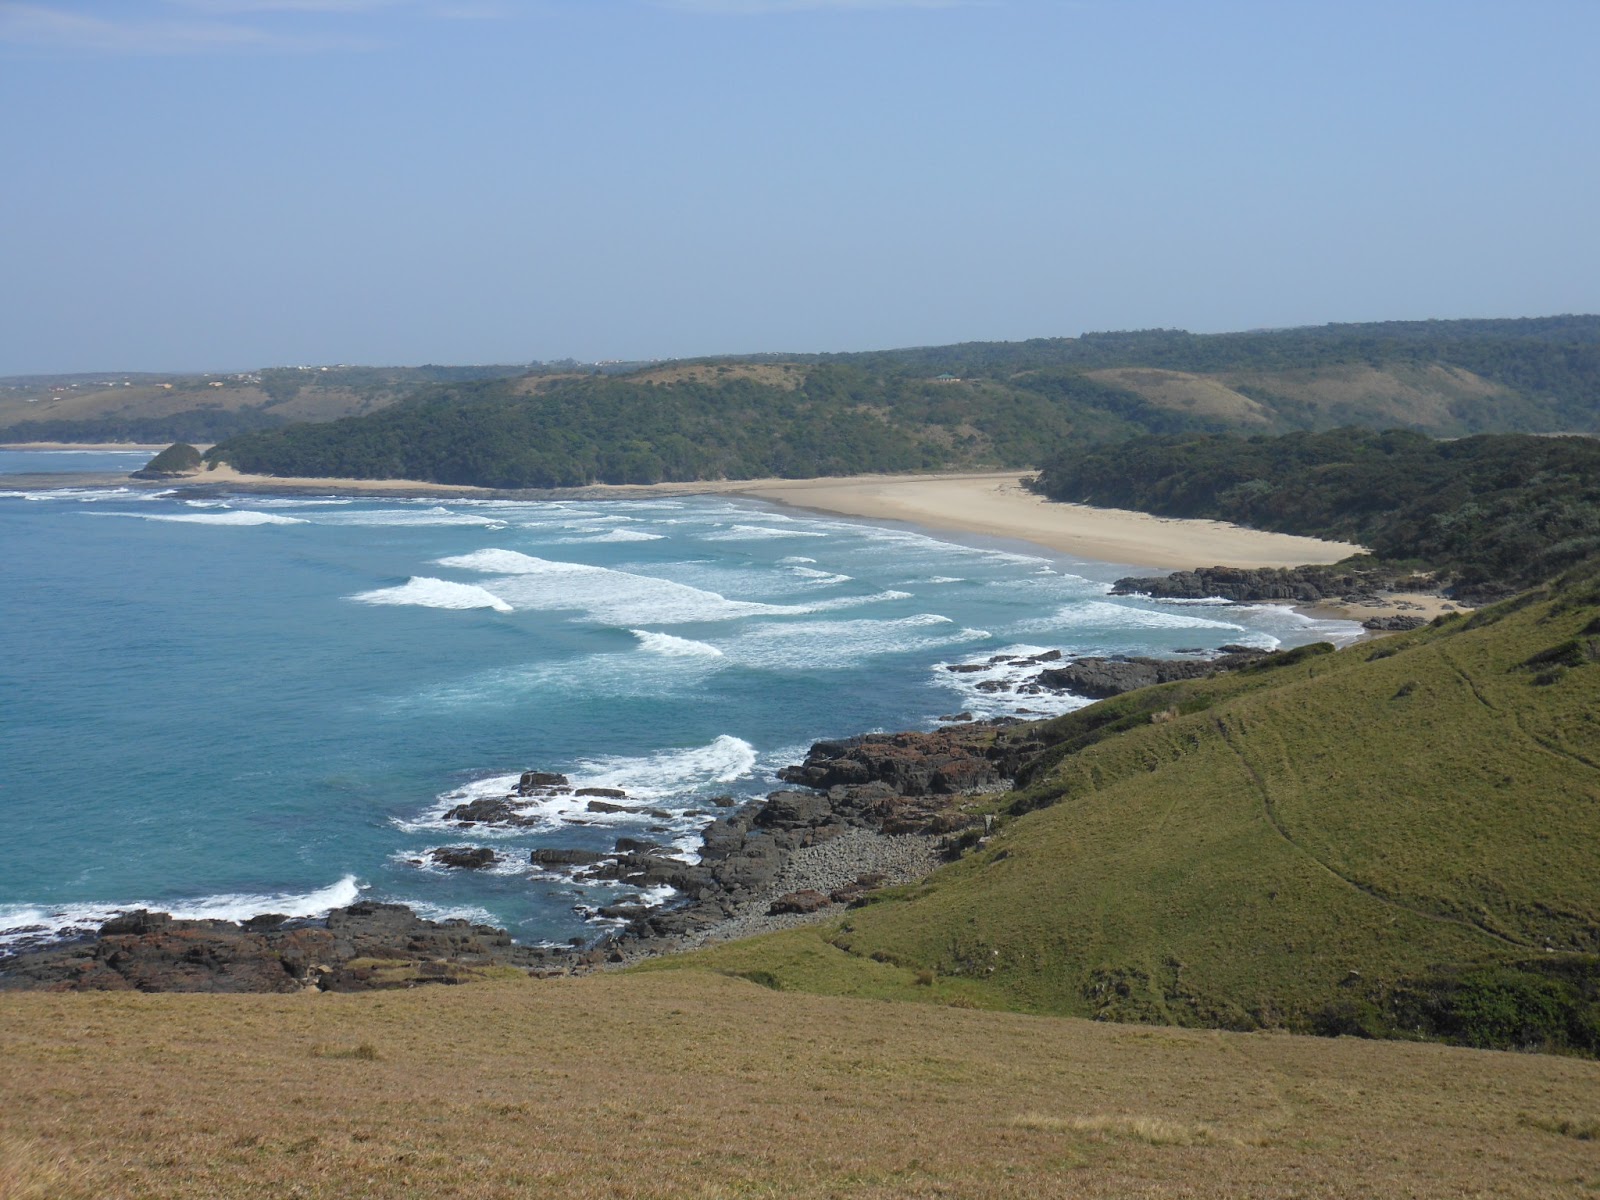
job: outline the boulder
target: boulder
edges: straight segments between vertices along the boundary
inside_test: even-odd
[[[473,870],[488,867],[498,860],[496,853],[488,847],[461,846],[434,848],[429,855],[434,863],[444,867]]]
[[[531,851],[530,860],[535,865],[549,866],[590,865],[601,862],[606,856],[598,852],[572,848],[538,848]]]
[[[828,896],[813,889],[805,889],[789,893],[773,901],[769,908],[769,915],[800,914],[812,914],[827,906],[831,902]]]
[[[567,788],[570,784],[569,778],[562,774],[536,771],[526,771],[521,774],[516,790],[518,795],[527,796],[559,788]]]

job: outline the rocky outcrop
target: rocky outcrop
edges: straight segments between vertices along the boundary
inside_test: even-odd
[[[1137,657],[1081,658],[1061,667],[1045,669],[1037,677],[1037,683],[1043,687],[1093,699],[1104,699],[1141,688],[1180,680],[1200,678],[1236,669],[1267,657],[1267,652],[1245,647],[1235,647],[1231,652],[1207,659],[1158,659]]]
[[[1009,776],[1002,755],[996,755],[993,725],[973,725],[924,733],[873,734],[837,741],[814,743],[804,763],[779,771],[780,779],[813,788],[854,787],[881,782],[899,796],[950,795],[1001,784]]]
[[[566,949],[516,945],[505,931],[461,920],[429,921],[398,904],[360,903],[332,911],[323,921],[295,920],[269,914],[246,922],[180,920],[163,913],[138,910],[107,922],[93,940],[17,956],[5,962],[0,973],[0,989],[37,988],[62,991],[105,990],[180,992],[292,992],[304,990],[355,991],[481,979],[487,969],[513,967],[536,973],[566,973],[578,959]]]
[[[466,981],[509,966],[538,976],[588,970],[641,956],[721,928],[756,931],[762,920],[794,921],[859,901],[888,878],[921,878],[939,852],[940,838],[978,822],[969,792],[1000,786],[1039,745],[1009,723],[972,724],[930,733],[887,734],[816,743],[803,763],[782,772],[787,781],[818,785],[778,790],[764,799],[723,807],[704,832],[698,863],[644,838],[618,837],[613,852],[553,847],[532,850],[532,864],[586,882],[607,882],[643,890],[670,887],[679,899],[663,907],[624,896],[594,912],[617,926],[592,944],[572,948],[518,946],[505,931],[461,921],[430,922],[401,905],[362,903],[335,910],[320,922],[267,915],[243,923],[177,920],[163,913],[132,912],[106,924],[92,940],[16,956],[0,964],[0,987],[86,990],[291,992],[304,989],[344,991]],[[450,810],[451,820],[526,825],[517,801],[571,787],[558,775],[528,771],[508,797],[475,800]],[[494,849],[456,845],[429,851],[432,861],[451,868],[478,869],[497,861]]]
[[[430,857],[436,865],[459,869],[481,869],[493,865],[497,860],[497,856],[492,849],[485,847],[460,846],[436,848],[430,852]]]
[[[1427,619],[1419,616],[1406,614],[1399,614],[1368,618],[1361,623],[1363,628],[1375,632],[1404,632],[1420,628],[1428,623]]]

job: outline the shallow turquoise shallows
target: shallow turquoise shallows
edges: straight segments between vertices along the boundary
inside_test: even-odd
[[[1124,654],[1352,638],[1353,624],[1311,621],[1283,608],[1162,603],[1106,594],[1121,569],[1003,544],[818,516],[725,498],[530,503],[245,496],[209,501],[114,487],[9,492],[0,477],[0,815],[6,843],[0,874],[0,941],[16,946],[138,904],[194,915],[313,914],[363,895],[508,926],[520,940],[563,940],[597,931],[587,912],[630,892],[539,873],[527,861],[533,846],[611,847],[618,835],[646,835],[691,851],[718,795],[759,796],[813,739],[877,729],[928,728],[945,714],[1061,713],[1083,701],[979,689],[1017,668],[955,674],[942,667],[1015,650]],[[583,800],[553,800],[515,836],[455,828],[441,817],[462,799],[501,794],[528,768],[565,772],[577,786],[619,787],[657,813],[590,814]],[[431,847],[492,843],[502,863],[483,874],[418,865]]]

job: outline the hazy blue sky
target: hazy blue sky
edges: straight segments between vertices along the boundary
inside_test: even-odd
[[[1600,2],[1218,2],[1195,0],[40,0],[0,3],[0,374],[91,369],[243,368],[282,363],[415,363],[657,357],[763,350],[838,350],[1171,325],[1201,331],[1367,319],[1543,314],[1600,310]]]

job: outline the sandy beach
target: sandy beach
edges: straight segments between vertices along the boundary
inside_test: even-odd
[[[793,481],[761,481],[735,489],[740,494],[838,515],[905,521],[926,527],[1017,539],[1093,560],[1175,570],[1214,566],[1262,567],[1333,563],[1360,552],[1362,547],[1310,538],[1253,530],[1217,521],[1164,518],[1143,513],[1051,502],[1021,487],[1019,472],[933,476],[863,477]]]
[[[1337,562],[1362,548],[1310,538],[1253,530],[1215,521],[1162,518],[1143,513],[1050,502],[1022,488],[1018,471],[903,476],[875,475],[797,480],[772,479],[631,485],[606,485],[550,491],[509,492],[470,487],[449,487],[417,481],[271,477],[243,474],[225,465],[173,482],[275,491],[335,491],[397,495],[527,498],[620,498],[694,494],[731,494],[842,516],[907,522],[929,529],[1012,539],[1092,560],[1168,570],[1227,565],[1243,567],[1289,566]]]

